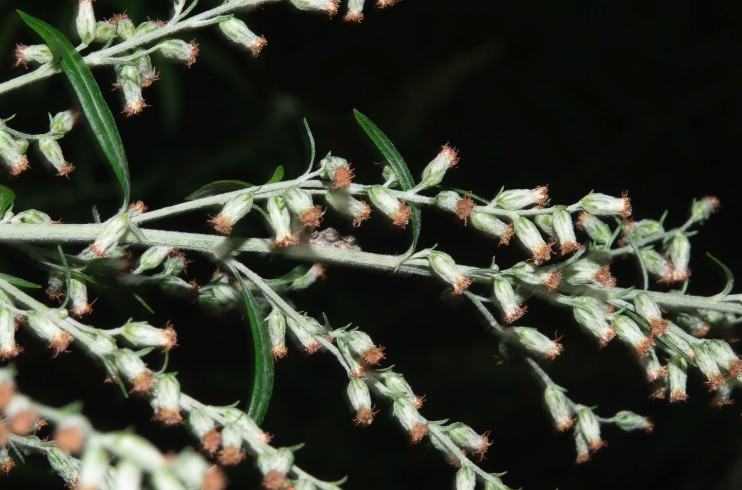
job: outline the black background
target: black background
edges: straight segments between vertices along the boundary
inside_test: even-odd
[[[382,12],[370,6],[360,26],[297,11],[286,4],[270,5],[241,17],[270,43],[256,60],[230,44],[212,27],[185,36],[201,43],[199,60],[190,70],[154,57],[162,79],[144,92],[149,107],[138,117],[117,117],[130,165],[134,199],[143,199],[152,209],[174,204],[202,185],[222,178],[264,183],[279,164],[291,178],[301,173],[309,156],[301,118],[308,118],[321,156],[330,151],[353,162],[360,183],[380,183],[378,157],[352,118],[353,107],[368,115],[393,140],[416,178],[446,141],[460,149],[461,162],[444,183],[492,198],[500,188],[529,188],[549,183],[553,203],[573,204],[592,189],[615,196],[628,189],[637,218],[657,218],[668,208],[671,227],[685,222],[692,198],[715,194],[724,207],[693,239],[691,294],[714,295],[725,283],[706,253],[712,253],[736,271],[742,270],[738,249],[741,86],[739,23],[741,6],[736,2],[602,2],[406,0]],[[528,314],[518,323],[564,335],[565,353],[545,368],[575,401],[594,406],[603,417],[625,409],[652,416],[657,426],[652,435],[604,429],[607,446],[586,465],[576,466],[572,437],[553,434],[538,385],[523,365],[498,365],[496,341],[471,306],[440,302],[440,282],[332,266],[325,281],[292,298],[299,308],[319,317],[325,311],[335,326],[357,325],[386,347],[387,358],[428,401],[421,413],[432,420],[464,421],[479,431],[491,430],[492,445],[482,468],[492,472],[508,471],[504,483],[529,490],[600,488],[734,489],[742,486],[739,406],[713,411],[699,375],[690,375],[688,402],[673,406],[651,400],[640,369],[617,340],[601,350],[577,328],[569,312],[530,300]],[[343,488],[452,488],[455,470],[425,444],[410,447],[383,400],[377,422],[364,430],[352,427],[344,373],[328,354],[305,356],[295,348],[277,365],[275,393],[264,426],[279,447],[307,442],[296,463],[322,479],[350,478]],[[178,371],[184,392],[214,406],[248,398],[252,363],[249,337],[238,316],[215,319],[151,290],[146,296],[157,312],[151,316],[129,295],[113,288],[90,291],[98,300],[88,322],[103,328],[116,327],[132,316],[159,326],[172,319],[181,337],[169,368]],[[42,402],[56,406],[83,399],[86,413],[101,431],[133,427],[168,452],[193,443],[184,429],[164,429],[149,421],[152,412],[143,400],[123,400],[115,387],[101,384],[104,373],[75,349],[55,360],[36,339],[19,332],[25,351],[17,360],[20,389]],[[89,222],[93,204],[107,217],[119,207],[119,187],[88,131],[80,126],[61,142],[66,156],[77,168],[69,180],[56,177],[31,150],[31,169],[15,179],[1,178],[17,192],[16,210],[36,208],[68,223]],[[487,266],[495,253],[502,268],[526,258],[516,244],[501,249],[437,210],[424,210],[420,248],[436,244],[463,264]],[[14,42],[39,42],[12,10],[18,7],[57,26],[74,41],[75,1],[0,2],[0,64],[3,81],[26,72],[12,67]],[[60,75],[0,97],[0,117],[18,114],[11,127],[34,134],[47,131],[47,115],[76,105],[74,95]],[[406,250],[410,233],[396,232],[378,213],[355,234],[366,251],[393,253]],[[4,488],[61,488],[38,456],[0,480]],[[97,0],[98,18],[126,10],[135,22],[167,16],[169,2]],[[6,246],[0,249],[1,270],[43,283],[47,275]],[[206,211],[156,223],[155,227],[208,233]],[[228,471],[233,488],[257,488],[260,477],[249,462]],[[244,262],[265,275],[286,273],[293,263],[245,255]],[[119,94],[106,90],[114,80],[112,69],[93,70],[115,114],[124,107]],[[188,277],[205,284],[215,266],[193,253]],[[238,236],[268,236],[259,220],[251,218],[235,227]],[[614,266],[620,287],[638,284],[632,263]],[[324,223],[350,233],[349,223],[330,215]],[[220,3],[204,0],[199,9]]]

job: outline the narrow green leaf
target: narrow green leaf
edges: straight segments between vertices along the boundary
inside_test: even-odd
[[[270,280],[264,280],[265,283],[271,286],[275,286],[287,283],[292,282],[305,276],[309,273],[311,267],[304,265],[300,265],[282,277]]]
[[[145,356],[151,352],[156,348],[154,347],[148,347],[143,349],[142,349],[135,352],[136,355],[141,358]]]
[[[20,287],[36,288],[37,289],[43,287],[24,280],[7,274],[0,273],[0,278],[1,278],[10,283]]]
[[[715,257],[709,253],[706,254],[710,258],[722,268],[725,274],[727,282],[724,289],[720,293],[715,296],[715,298],[723,298],[727,296],[732,291],[734,284],[734,278],[732,273],[730,269],[723,263]]]
[[[250,403],[247,413],[260,426],[267,411],[273,387],[274,377],[274,369],[270,339],[266,324],[259,307],[253,296],[245,285],[241,276],[234,266],[230,265],[234,277],[239,281],[248,314],[249,321],[253,336],[255,355],[255,375]]]
[[[371,139],[395,172],[403,190],[408,191],[412,189],[415,184],[407,166],[402,157],[388,138],[373,122],[360,112],[354,109],[354,114],[356,119],[366,133]],[[413,228],[413,241],[411,246],[405,255],[407,257],[411,256],[414,252],[416,248],[420,232],[421,224],[421,213],[418,207],[414,203],[409,203],[412,213],[411,215]]]
[[[123,210],[128,204],[130,193],[130,181],[128,165],[122,142],[113,117],[91,72],[80,55],[60,31],[43,21],[18,10],[19,14],[26,24],[36,31],[55,54],[59,53],[59,65],[70,81],[79,99],[81,106],[102,149],[113,169],[123,190],[124,196]]]
[[[303,121],[307,133],[310,146],[311,153],[309,165],[305,175],[309,173],[313,169],[316,153],[315,144],[314,139],[308,124],[308,123],[305,117]]]
[[[253,186],[252,184],[237,180],[221,180],[213,182],[202,187],[186,197],[186,200],[194,200],[199,199],[213,195],[230,192]]]
[[[70,269],[60,244],[58,244],[57,248],[64,268],[66,289],[67,289],[67,293],[63,302],[60,308],[65,309],[69,301],[70,297],[71,285],[71,278]]]
[[[0,185],[0,219],[2,219],[4,215],[6,210],[13,202],[15,198],[15,194],[14,191],[7,187]]]
[[[137,294],[132,292],[132,294],[137,301],[147,310],[152,314],[154,314],[155,313],[151,307],[145,302],[143,298],[142,298]]]
[[[284,175],[284,170],[283,166],[278,166],[270,180],[266,183],[266,185],[275,183],[281,181]]]

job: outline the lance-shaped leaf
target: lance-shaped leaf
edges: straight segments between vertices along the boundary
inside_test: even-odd
[[[15,198],[15,193],[11,189],[4,186],[0,185],[0,220],[4,215],[6,210],[13,202]]]

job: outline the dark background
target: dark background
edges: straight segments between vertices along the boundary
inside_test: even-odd
[[[183,37],[198,40],[202,54],[190,70],[154,57],[162,79],[144,92],[149,107],[140,116],[118,119],[132,174],[133,197],[155,208],[177,203],[200,186],[219,178],[264,183],[280,164],[291,178],[302,172],[309,156],[301,118],[308,118],[321,156],[330,151],[353,162],[360,183],[380,183],[378,157],[352,118],[353,107],[365,113],[391,137],[416,177],[446,141],[460,149],[461,162],[444,183],[492,198],[502,186],[518,188],[549,184],[553,203],[573,204],[592,189],[615,196],[629,189],[637,218],[657,218],[668,208],[670,227],[685,222],[692,198],[715,194],[724,206],[693,240],[691,294],[716,294],[725,284],[705,252],[713,253],[736,271],[742,270],[738,247],[740,128],[742,109],[738,2],[601,2],[406,0],[383,12],[369,6],[360,26],[297,11],[287,5],[269,5],[242,18],[270,43],[256,60],[222,39],[214,26]],[[732,489],[742,487],[742,431],[739,406],[713,411],[699,375],[690,375],[688,402],[672,406],[649,399],[642,372],[617,340],[601,350],[577,328],[569,312],[530,300],[528,314],[518,323],[564,335],[565,353],[545,368],[575,401],[598,406],[597,413],[607,417],[624,408],[655,418],[654,434],[603,431],[608,443],[588,464],[576,466],[572,436],[553,434],[538,385],[523,365],[498,365],[496,341],[471,306],[439,302],[442,285],[431,280],[332,267],[326,281],[292,297],[298,307],[318,317],[325,311],[335,326],[357,325],[386,347],[387,358],[428,401],[421,413],[432,420],[464,421],[479,431],[491,430],[492,445],[482,467],[491,472],[509,471],[504,483],[529,490],[603,488]],[[344,373],[327,353],[307,357],[295,349],[277,365],[275,393],[264,426],[278,446],[307,442],[296,463],[322,479],[350,478],[344,489],[452,488],[455,470],[425,444],[411,447],[382,400],[377,422],[363,430],[352,427]],[[237,315],[216,320],[153,290],[145,295],[157,313],[151,316],[128,295],[114,288],[90,291],[98,300],[89,323],[108,329],[135,317],[159,326],[172,319],[182,344],[172,355],[170,368],[178,371],[184,392],[215,406],[247,399],[251,373],[250,338]],[[25,351],[17,360],[21,390],[51,406],[84,399],[86,413],[101,431],[134,427],[166,452],[193,443],[184,429],[163,429],[149,420],[152,412],[143,400],[123,400],[115,387],[102,384],[103,372],[76,350],[54,360],[39,342],[19,332]],[[31,150],[31,169],[16,179],[1,178],[17,192],[16,210],[36,208],[68,223],[89,222],[93,204],[107,217],[119,207],[119,187],[87,130],[79,127],[62,141],[66,156],[77,168],[69,180],[56,177]],[[464,264],[488,266],[494,253],[503,268],[526,257],[515,245],[502,249],[436,210],[424,210],[421,248],[437,244]],[[34,134],[47,131],[47,115],[76,105],[74,95],[60,75],[1,97],[0,117],[18,114],[11,127]],[[12,11],[18,7],[57,26],[74,40],[75,1],[0,1],[0,67],[12,67],[14,42],[40,42]],[[391,253],[406,250],[410,233],[395,232],[378,213],[356,233],[364,250]],[[2,479],[3,488],[61,488],[61,483],[37,456]],[[169,2],[97,0],[98,18],[126,10],[135,22],[167,16]],[[10,249],[1,247],[1,270],[43,283],[47,275]],[[207,232],[205,211],[154,224],[158,228]],[[249,462],[228,471],[234,488],[257,488],[260,478]],[[245,263],[266,275],[286,273],[294,264],[246,255]],[[124,107],[119,95],[106,90],[114,80],[113,69],[94,70],[114,114]],[[207,258],[193,255],[188,277],[205,284],[214,268]],[[268,236],[260,222],[252,217],[235,229],[235,235]],[[619,287],[637,284],[635,265],[617,265]],[[325,223],[351,233],[344,220],[330,215]],[[25,73],[23,67],[6,70],[3,80]],[[220,3],[204,0],[199,10]]]

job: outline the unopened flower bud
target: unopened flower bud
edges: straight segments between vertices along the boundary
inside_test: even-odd
[[[339,157],[329,156],[320,162],[321,171],[319,176],[333,180],[332,181],[332,190],[342,189],[350,185],[355,175],[348,161]]]
[[[364,17],[362,12],[364,0],[349,0],[348,5],[348,11],[344,18],[345,21],[356,22],[361,22]]]
[[[85,449],[82,455],[79,478],[76,488],[85,489],[92,489],[101,488],[105,476],[109,465],[109,458],[107,452],[103,448],[96,444],[89,444]]]
[[[293,333],[302,345],[307,353],[312,354],[318,351],[322,347],[322,343],[316,339],[314,335],[298,322],[289,316],[287,319],[287,323]]]
[[[328,13],[331,17],[337,12],[338,6],[338,0],[290,0],[290,3],[295,7],[301,10],[318,11]]]
[[[0,130],[0,160],[2,160],[8,168],[11,175],[16,176],[20,174],[23,171],[29,168],[28,159],[18,147],[14,139],[7,132]]]
[[[617,198],[603,194],[597,193],[592,193],[580,200],[579,204],[583,210],[591,214],[599,216],[617,216],[626,219],[630,216],[632,211],[629,198],[624,194],[622,198]]]
[[[476,476],[473,469],[468,464],[459,469],[456,475],[456,490],[474,490],[476,485]]]
[[[504,223],[496,217],[487,213],[473,212],[469,216],[470,223],[475,228],[488,234],[496,236],[500,239],[499,244],[508,244],[510,239],[513,235],[513,225]]]
[[[699,369],[707,379],[706,383],[709,391],[716,390],[726,382],[719,369],[715,360],[707,348],[703,346],[695,347],[694,354],[694,360]]]
[[[389,391],[388,395],[395,398],[404,397],[412,402],[414,408],[418,409],[421,407],[424,400],[424,396],[416,396],[411,387],[404,378],[403,376],[397,373],[390,372],[383,375],[384,383],[386,387]]]
[[[320,205],[314,205],[310,194],[304,190],[294,187],[290,187],[284,194],[284,198],[289,209],[294,216],[298,218],[303,227],[318,227],[323,218],[324,211]]]
[[[457,155],[457,151],[445,144],[436,158],[427,165],[423,172],[421,182],[415,187],[415,191],[439,185],[448,169],[457,164],[458,160]]]
[[[124,457],[130,459],[140,467],[150,472],[154,471],[165,464],[166,459],[153,444],[141,436],[131,433],[119,433],[109,434],[103,437],[102,444],[114,454],[119,457]]]
[[[676,323],[679,325],[695,337],[704,337],[710,331],[710,325],[703,319],[690,314],[680,313],[676,317]]]
[[[540,230],[552,239],[556,240],[557,237],[553,222],[552,216],[547,214],[538,214],[533,219],[534,222]]]
[[[552,220],[559,244],[561,254],[564,255],[582,248],[581,244],[577,242],[571,215],[564,206],[555,206],[552,216]]]
[[[152,20],[141,23],[137,26],[134,32],[134,36],[141,36],[147,34],[156,30],[164,26],[164,22],[160,21],[150,21]]]
[[[324,196],[329,206],[339,212],[354,217],[353,226],[358,227],[364,220],[368,219],[371,212],[371,208],[364,201],[360,201],[356,199],[344,189],[330,191]]]
[[[55,351],[54,356],[55,357],[65,350],[73,339],[72,335],[62,329],[41,314],[35,311],[29,311],[27,316],[28,324],[35,333],[42,339],[49,342],[49,347]]]
[[[687,363],[684,358],[678,355],[673,355],[670,360],[667,367],[669,382],[669,390],[670,392],[669,401],[672,402],[682,401],[688,398],[686,391],[687,375]]]
[[[439,277],[450,284],[453,288],[453,294],[457,295],[462,293],[473,281],[468,277],[460,273],[458,267],[452,258],[447,254],[442,252],[432,251],[429,256],[429,262],[432,269]]]
[[[563,347],[560,343],[551,340],[534,328],[526,327],[511,327],[507,330],[516,343],[523,349],[539,359],[545,359],[552,360],[563,351]]]
[[[116,351],[115,356],[115,365],[120,375],[132,385],[131,392],[138,393],[149,392],[154,385],[153,374],[146,366],[139,356],[131,350],[124,348]]]
[[[186,448],[179,453],[175,458],[168,462],[167,467],[177,478],[189,488],[204,488],[204,480],[206,473],[209,469],[209,465],[205,459],[191,448]]]
[[[411,212],[411,208],[402,201],[397,200],[394,196],[391,191],[380,185],[374,185],[368,190],[368,195],[374,206],[387,216],[392,219],[394,225],[404,228],[410,220]]]
[[[624,431],[643,430],[650,433],[653,429],[653,423],[646,417],[641,416],[630,411],[620,411],[610,420]]]
[[[114,28],[113,23],[108,21],[98,21],[96,24],[96,33],[95,42],[105,43],[110,40],[116,37],[116,32]]]
[[[177,345],[177,335],[173,327],[168,323],[165,329],[158,329],[144,322],[131,322],[123,326],[122,336],[130,343],[136,347],[140,348],[153,347],[160,347],[164,350],[169,350]]]
[[[658,282],[665,282],[669,283],[674,281],[672,264],[650,246],[640,250],[641,258],[645,265],[648,272],[652,275],[659,278]]]
[[[78,14],[76,18],[76,24],[77,32],[83,45],[88,45],[96,38],[96,20],[92,4],[93,0],[80,0]]]
[[[286,475],[292,467],[294,459],[293,453],[287,448],[280,448],[273,453],[267,452],[261,453],[258,457],[258,468],[264,476],[262,484],[263,488],[272,489],[286,488]]]
[[[349,346],[351,351],[356,355],[362,357],[365,362],[370,365],[377,365],[384,356],[383,352],[384,348],[383,346],[377,347],[366,333],[357,330],[344,335],[343,339]]]
[[[120,459],[116,467],[116,490],[139,490],[142,486],[142,477],[143,477],[141,469],[137,464],[129,459],[124,459]]]
[[[598,341],[601,348],[605,346],[615,336],[616,330],[614,326],[609,324],[605,317],[604,313],[593,307],[575,307],[573,310],[574,316],[578,323],[587,329]]]
[[[131,274],[140,274],[148,270],[154,269],[161,265],[164,260],[170,255],[173,250],[173,247],[163,246],[154,246],[149,248],[140,256],[137,268]]]
[[[428,421],[422,417],[409,399],[405,398],[396,398],[393,403],[393,413],[410,435],[411,443],[417,443],[423,439],[428,432]]]
[[[55,135],[60,135],[68,133],[74,126],[78,119],[76,111],[69,110],[67,111],[60,112],[51,118],[50,123],[50,132]]]
[[[627,221],[624,226],[633,239],[638,241],[656,234],[663,233],[664,229],[662,225],[659,221],[648,219],[637,221]]]
[[[92,312],[92,306],[88,303],[87,288],[84,283],[74,278],[71,278],[68,293],[72,303],[72,307],[69,312],[74,316],[80,318],[83,316]]]
[[[599,244],[604,244],[610,241],[612,234],[609,226],[598,218],[586,212],[582,212],[578,217],[576,224],[576,228],[583,230],[594,241]]]
[[[706,345],[710,353],[718,365],[727,371],[730,379],[738,377],[742,370],[742,362],[729,344],[726,341],[715,339],[708,342]]]
[[[574,433],[576,447],[577,453],[576,463],[579,464],[584,463],[590,460],[590,452],[589,448],[588,443],[585,437],[580,431],[576,430]]]
[[[673,266],[673,281],[684,281],[690,276],[691,272],[688,266],[690,259],[690,251],[691,247],[690,242],[686,236],[678,234],[672,240],[669,245],[668,254]]]
[[[102,232],[96,239],[94,243],[90,245],[89,249],[97,256],[104,256],[108,250],[115,246],[124,236],[128,232],[130,223],[128,213],[123,213],[112,218],[105,224]]]
[[[591,409],[582,405],[576,405],[575,410],[577,415],[578,425],[578,431],[581,432],[587,441],[590,452],[595,452],[606,444],[600,437],[600,427],[595,415]]]
[[[250,191],[243,191],[238,194],[228,202],[226,204],[219,215],[209,220],[213,227],[220,233],[227,235],[231,233],[233,225],[249,213],[252,208],[253,202],[253,193]]]
[[[273,243],[273,246],[287,247],[299,243],[299,238],[294,235],[292,231],[290,214],[284,198],[279,196],[269,197],[267,204],[267,208],[276,237]]]
[[[15,343],[15,333],[16,327],[15,318],[9,307],[0,303],[0,361],[5,361],[18,355],[23,349]]]
[[[621,341],[631,346],[635,349],[637,356],[641,358],[647,355],[649,351],[654,345],[652,337],[645,337],[634,321],[627,317],[620,315],[613,319],[616,330],[616,334]]]
[[[541,186],[534,189],[517,189],[502,191],[491,203],[507,210],[518,210],[536,204],[540,206],[544,205],[548,198],[548,186]]]
[[[62,477],[68,485],[76,485],[79,480],[79,461],[71,456],[68,452],[55,447],[51,447],[46,450],[46,457],[53,471]],[[0,448],[0,469],[3,469],[2,462],[2,448]],[[119,488],[119,490],[130,490],[125,488]]]
[[[245,451],[241,449],[243,441],[243,429],[236,423],[227,423],[224,427],[221,433],[223,449],[219,453],[219,461],[222,465],[227,466],[235,465],[242,461],[245,457]]]
[[[45,64],[51,62],[53,58],[53,54],[49,47],[44,44],[27,46],[22,44],[18,44],[15,51],[16,61],[15,67],[21,64],[25,65],[29,62],[37,62],[41,64]]]
[[[554,268],[545,269],[531,263],[523,261],[516,264],[508,270],[510,273],[521,281],[527,284],[543,286],[549,291],[555,291],[557,286],[563,279],[561,272]]]
[[[126,14],[117,14],[116,17],[116,21],[117,33],[123,40],[127,40],[133,36],[135,31],[135,27],[133,23]]]
[[[475,455],[479,456],[480,460],[484,458],[484,455],[491,444],[488,437],[489,432],[480,435],[470,427],[465,424],[459,422],[449,425],[450,429],[447,433],[450,438],[458,447]]]
[[[699,200],[694,200],[692,205],[690,221],[695,223],[697,222],[701,223],[708,219],[709,217],[719,209],[720,205],[719,200],[715,197],[711,196],[707,196]]]
[[[500,277],[496,277],[493,282],[494,286],[494,295],[503,313],[503,322],[509,324],[520,318],[525,313],[526,309],[525,307],[521,308],[515,297],[515,294],[512,285],[507,280]]]
[[[202,450],[211,456],[215,454],[218,449],[221,442],[221,437],[212,418],[204,411],[200,409],[190,411],[188,422],[189,427],[200,441],[200,446]]]
[[[662,318],[662,313],[655,301],[648,295],[644,293],[638,293],[634,299],[634,306],[636,314],[644,318],[647,322],[652,332],[652,336],[656,337],[664,334],[669,328],[669,322]]]
[[[554,420],[557,431],[563,432],[569,429],[574,423],[573,412],[569,405],[566,397],[563,391],[554,385],[548,385],[544,392],[544,400],[551,415]]]
[[[370,394],[368,387],[365,382],[357,378],[352,378],[349,383],[347,393],[353,407],[356,412],[356,416],[354,419],[354,424],[366,427],[371,424],[376,413],[372,410]]]
[[[157,46],[160,53],[167,58],[173,59],[184,62],[189,67],[195,63],[199,52],[198,45],[194,40],[189,43],[178,39],[168,39],[170,40],[161,41]]]
[[[183,422],[182,416],[180,414],[180,384],[174,376],[169,374],[165,374],[158,379],[156,383],[152,403],[155,412],[153,420],[161,421],[167,425],[172,425],[179,424]]]
[[[222,32],[229,40],[246,48],[251,52],[253,56],[258,56],[263,47],[267,44],[265,37],[259,36],[251,31],[244,22],[234,17],[231,17],[217,24]]]
[[[144,53],[144,50],[140,48],[134,51],[134,55],[140,54],[140,56],[133,61],[137,64],[137,71],[141,84],[142,88],[146,88],[159,79],[159,77],[152,63],[150,56]]]
[[[545,261],[548,261],[551,256],[551,247],[545,243],[533,222],[521,216],[517,216],[514,220],[514,228],[515,234],[520,240],[523,245],[531,252],[534,263],[538,264]]]
[[[399,187],[400,183],[396,173],[392,167],[388,164],[384,164],[382,171],[382,175],[385,181],[384,187],[391,188]],[[355,0],[350,0],[351,2]]]
[[[125,101],[125,106],[123,112],[128,116],[140,113],[143,108],[147,107],[147,105],[142,97],[142,87],[137,68],[130,65],[116,65],[117,83],[121,88],[123,92]]]
[[[51,224],[52,221],[48,214],[42,212],[37,210],[27,210],[17,214],[10,220],[11,224]]]
[[[597,285],[601,287],[614,287],[616,284],[616,280],[611,274],[608,265],[601,266],[601,265],[588,259],[580,259],[561,270],[566,283],[574,285],[585,285],[583,284]]]
[[[283,314],[275,308],[267,317],[266,321],[271,342],[273,358],[276,360],[286,356],[288,352],[285,344],[286,320]]]

